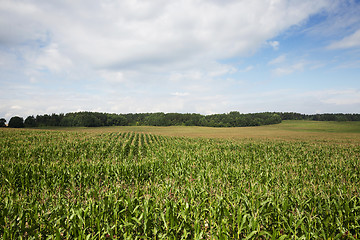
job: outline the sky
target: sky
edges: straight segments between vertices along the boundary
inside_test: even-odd
[[[88,111],[115,113],[171,112],[210,114],[237,111],[241,113],[268,112],[296,112],[308,114],[323,113],[360,113],[360,0],[355,0],[150,0],[51,0],[0,0],[0,116],[8,120],[13,116],[27,117],[31,115]]]

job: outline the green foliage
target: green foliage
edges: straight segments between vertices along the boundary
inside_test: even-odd
[[[131,132],[111,133],[41,131],[2,129],[0,133],[0,209],[0,238],[5,239],[297,239],[358,239],[360,230],[360,146],[319,143],[245,140],[240,142],[225,140],[178,138]]]
[[[303,120],[324,121],[360,121],[360,114],[351,114],[335,113],[331,113],[317,114],[309,115],[291,112],[286,112],[282,113],[277,113],[281,118],[283,120]]]
[[[25,127],[60,126],[70,127],[74,126],[81,127],[119,126],[126,126],[130,125],[135,126],[143,125],[154,126],[196,126],[219,127],[236,127],[257,126],[275,124],[281,123],[284,120],[303,120],[326,121],[360,121],[360,114],[324,114],[308,115],[296,113],[278,113],[272,112],[242,114],[236,111],[233,111],[229,113],[207,115],[195,114],[167,113],[157,112],[159,113],[114,114],[94,112],[79,112],[63,114],[41,115],[35,117],[29,116],[25,121]]]
[[[197,126],[220,127],[234,127],[255,126],[281,123],[281,117],[275,113],[264,113],[242,114],[238,112],[232,112],[228,114],[217,114],[204,116],[199,114],[161,113],[163,112],[155,113],[123,114],[113,114],[93,112],[78,112],[65,114],[40,115],[36,116],[34,124],[33,119],[32,115],[27,118],[27,127],[40,126],[79,126],[88,127],[111,126],[143,125],[154,126]]]
[[[12,117],[9,122],[8,127],[15,128],[23,128],[24,126],[24,122],[23,118],[16,116],[14,117]]]
[[[0,118],[0,127],[6,127],[6,119],[2,118]]]
[[[29,116],[25,119],[24,123],[25,127],[29,128],[30,127],[36,127],[37,125],[36,120],[34,116]]]

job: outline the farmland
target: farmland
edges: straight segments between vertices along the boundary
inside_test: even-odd
[[[4,239],[216,239],[239,239],[243,238],[268,239],[359,239],[360,232],[360,123],[324,123],[301,121],[285,121],[277,125],[242,128],[169,127],[129,127],[26,129],[0,129],[0,237]]]

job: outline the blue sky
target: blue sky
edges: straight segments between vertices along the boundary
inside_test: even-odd
[[[207,114],[237,111],[244,113],[270,111],[297,112],[310,114],[335,112],[350,113],[359,113],[360,103],[360,1],[348,0],[254,0],[250,1],[222,0],[182,0],[178,1],[158,0],[149,1],[135,0],[114,1],[110,0],[73,1],[17,0],[0,0],[0,117],[23,116],[80,111],[95,111],[116,113],[155,112],[186,112]]]

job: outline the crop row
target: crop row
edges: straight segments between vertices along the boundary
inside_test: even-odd
[[[243,238],[274,239],[300,238],[307,239],[358,239],[360,230],[360,145],[348,146],[302,142],[258,141],[246,140],[239,142],[224,140],[177,138],[130,132],[97,134],[82,132],[3,130],[0,135],[0,237],[7,239],[160,239],[239,239]]]

